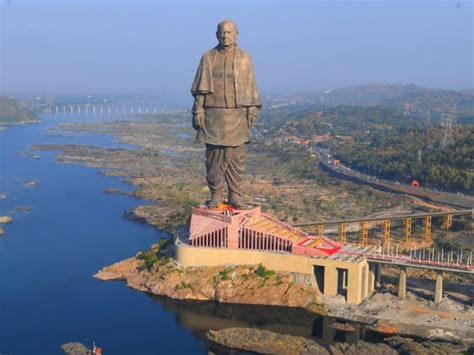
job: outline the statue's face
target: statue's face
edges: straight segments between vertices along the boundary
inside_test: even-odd
[[[218,30],[216,33],[217,37],[218,40],[220,45],[226,47],[234,45],[236,41],[238,33],[235,28],[233,24],[228,22],[225,22]]]

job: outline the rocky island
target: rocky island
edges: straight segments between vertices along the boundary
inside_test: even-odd
[[[125,260],[100,270],[94,277],[104,281],[113,280],[122,280],[126,281],[127,286],[137,290],[160,296],[164,296],[176,299],[203,301],[214,301],[227,303],[284,306],[291,307],[299,307],[324,313],[324,308],[319,302],[320,296],[315,290],[308,286],[296,284],[290,274],[277,273],[266,269],[262,266],[224,267],[209,267],[181,268],[175,265],[171,259],[165,257],[159,245],[155,245],[149,252],[141,253],[136,257]]]
[[[12,222],[12,218],[9,216],[0,216],[0,225],[3,224],[8,224]],[[3,236],[5,233],[4,229],[0,227],[0,236]]]
[[[129,287],[145,292],[172,298],[202,301],[207,300],[232,303],[267,304],[304,308],[318,313],[361,322],[382,333],[397,334],[411,334],[439,339],[472,341],[472,308],[445,299],[439,306],[426,300],[426,296],[419,296],[418,290],[427,293],[422,279],[433,277],[423,272],[409,273],[411,279],[419,283],[410,285],[416,293],[408,292],[408,300],[398,301],[390,268],[384,270],[385,279],[380,292],[358,307],[345,305],[343,300],[327,300],[312,288],[296,282],[291,275],[277,272],[255,265],[184,269],[169,260],[173,247],[172,243],[166,248],[158,244],[134,257],[104,268],[95,276],[102,280],[125,280]],[[61,151],[58,160],[64,163],[81,164],[101,169],[108,175],[121,177],[136,187],[134,195],[149,200],[149,204],[124,213],[126,217],[148,223],[162,230],[173,232],[187,221],[191,208],[205,199],[208,193],[203,176],[203,168],[198,164],[202,149],[191,146],[191,131],[184,123],[185,115],[163,115],[145,118],[140,122],[116,122],[97,125],[64,125],[54,128],[54,132],[95,132],[111,134],[124,143],[137,145],[140,150],[114,149],[73,145],[44,145],[34,147],[40,150]],[[245,197],[248,203],[259,205],[278,219],[291,223],[336,217],[368,215],[384,209],[385,213],[401,213],[426,210],[427,204],[405,196],[395,196],[330,180],[316,169],[302,172],[298,164],[311,162],[308,157],[292,150],[277,156],[273,150],[260,142],[255,142],[250,146],[248,159],[249,163],[246,189],[253,198]],[[445,292],[455,294],[457,285],[453,282],[445,284]]]

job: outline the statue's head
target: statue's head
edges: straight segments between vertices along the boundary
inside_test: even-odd
[[[233,21],[229,20],[225,20],[218,23],[216,35],[220,45],[226,47],[233,46],[236,42],[237,37],[239,33],[237,26]]]

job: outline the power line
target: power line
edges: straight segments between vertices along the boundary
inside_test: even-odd
[[[451,108],[451,112],[446,113],[442,115],[440,124],[443,129],[443,136],[441,144],[443,148],[445,148],[454,145],[455,141],[453,131],[456,124],[456,106],[453,104]]]

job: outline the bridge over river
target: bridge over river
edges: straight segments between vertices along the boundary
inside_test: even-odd
[[[163,114],[185,112],[189,111],[188,109],[178,108],[169,108],[150,105],[138,105],[128,104],[112,103],[110,104],[70,104],[50,106],[43,107],[44,112],[51,115],[85,115],[100,116],[123,115],[140,115]]]
[[[453,217],[469,219],[464,222],[472,229],[472,221],[474,214],[474,210],[470,209],[450,211],[392,215],[388,214],[382,217],[371,217],[311,222],[297,224],[293,227],[314,228],[317,235],[322,236],[324,232],[324,228],[331,225],[338,227],[338,238],[341,243],[347,243],[347,227],[351,224],[359,225],[357,247],[347,248],[341,252],[349,256],[362,256],[368,259],[370,269],[369,274],[370,281],[376,286],[380,281],[380,265],[388,265],[398,267],[400,271],[398,293],[400,298],[406,298],[407,268],[414,268],[436,271],[434,302],[440,304],[443,294],[443,273],[455,273],[469,275],[474,275],[474,271],[472,250],[466,251],[455,249],[433,248],[432,243],[432,219],[437,218],[443,219],[442,228],[448,231],[453,227]],[[413,247],[412,238],[412,221],[420,218],[423,222],[422,240],[427,247],[419,248]],[[369,244],[369,227],[379,224],[383,225],[381,236],[377,241],[379,246],[374,246],[374,240]],[[399,221],[402,225],[402,240],[398,243],[393,241],[391,234],[391,226],[394,221]]]

